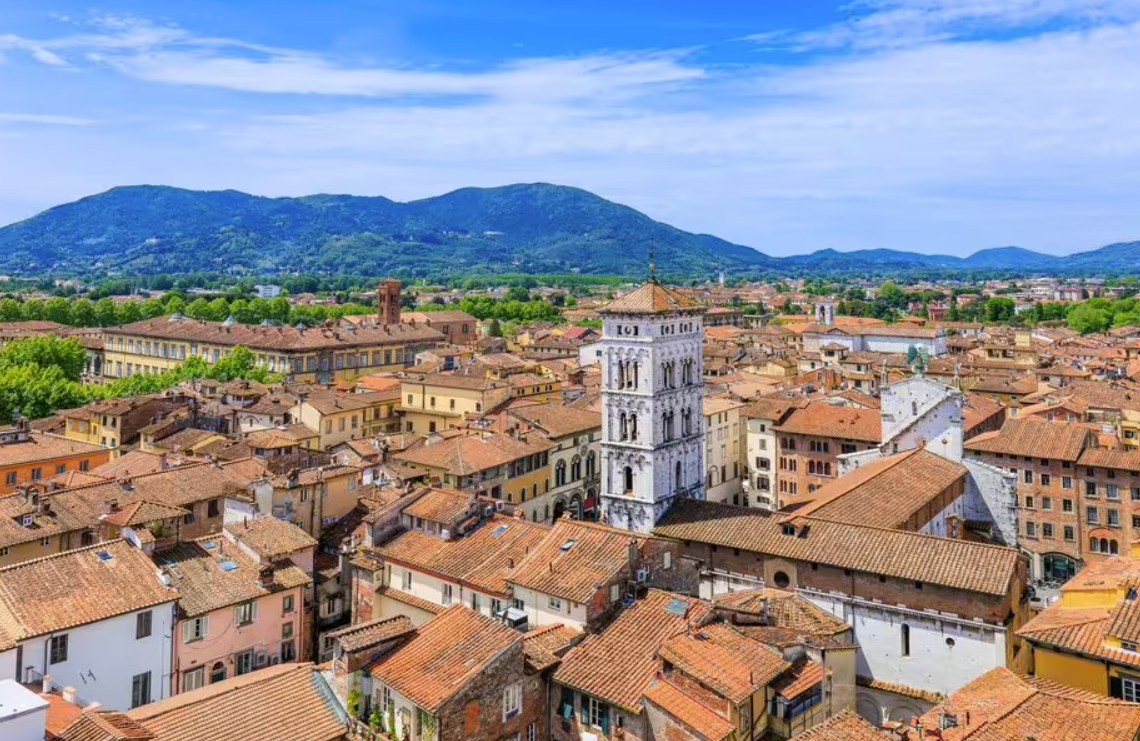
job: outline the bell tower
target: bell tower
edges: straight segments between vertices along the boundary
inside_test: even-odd
[[[660,285],[652,275],[647,283],[598,310],[604,324],[601,344],[603,425],[601,449],[604,469],[601,490],[603,521],[610,525],[643,533],[650,531],[678,497],[704,498],[703,382],[702,376],[703,316],[705,309],[690,297]]]
[[[377,288],[377,304],[378,312],[377,321],[381,324],[396,324],[400,323],[401,303],[401,281],[391,278],[382,282]]]

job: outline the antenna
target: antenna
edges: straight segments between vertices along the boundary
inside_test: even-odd
[[[649,283],[657,284],[655,260],[655,250],[651,247],[649,251]]]

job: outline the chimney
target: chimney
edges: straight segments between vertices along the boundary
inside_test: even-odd
[[[113,499],[107,502],[107,513],[112,514],[118,512],[120,508],[117,500]]]
[[[42,678],[42,683],[41,692],[44,694],[49,694],[52,690],[52,675],[48,674],[44,674]]]
[[[63,688],[62,695],[63,699],[67,702],[74,705],[77,704],[77,693],[75,687],[68,686]]]
[[[258,585],[263,589],[269,589],[273,586],[274,576],[274,568],[270,565],[263,565],[259,567],[258,574]]]

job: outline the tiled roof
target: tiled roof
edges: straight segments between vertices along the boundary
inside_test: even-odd
[[[768,626],[793,629],[802,635],[823,636],[833,636],[848,632],[851,628],[845,622],[792,591],[766,588],[722,594],[713,599],[714,606],[719,610],[766,616]]]
[[[662,709],[683,725],[694,731],[708,741],[721,741],[732,736],[736,729],[731,721],[665,679],[659,678],[652,681],[644,693],[644,700]]]
[[[740,704],[774,680],[791,666],[781,653],[743,635],[724,623],[715,623],[682,632],[666,640],[659,650],[659,656],[666,662],[734,704]]]
[[[40,698],[48,702],[45,733],[45,737],[50,741],[59,739],[64,731],[79,717],[83,714],[83,708],[76,704],[65,700],[59,693],[39,693]]]
[[[172,316],[162,316],[117,327],[105,328],[107,335],[139,336],[189,342],[197,341],[224,346],[244,346],[253,350],[267,350],[281,352],[303,352],[321,349],[340,349],[426,342],[441,342],[445,339],[441,333],[423,325],[404,324],[392,325],[361,325],[352,330],[345,327],[299,329],[289,326],[271,326],[240,324],[229,326],[222,322],[197,320]]]
[[[511,409],[510,414],[529,423],[542,430],[551,438],[555,439],[570,435],[584,434],[601,428],[601,414],[593,411],[571,407],[560,404],[550,403]]]
[[[430,443],[396,454],[395,459],[409,464],[444,470],[456,476],[468,475],[507,464],[524,457],[549,450],[554,447],[546,438],[538,435],[528,436],[526,440],[517,439],[508,435],[498,433],[485,435],[462,435]]]
[[[811,562],[993,595],[1006,595],[1017,570],[1019,555],[1015,549],[985,545],[895,530],[805,519],[806,534],[801,526],[795,535],[783,535],[778,519],[754,509],[683,499],[675,504],[654,531],[655,535],[734,548],[806,562]]]
[[[828,483],[809,495],[810,500],[788,517],[802,517],[888,528],[900,528],[917,512],[922,510],[946,490],[967,476],[969,471],[964,465],[921,448],[887,456],[866,464]]]
[[[791,669],[773,683],[773,688],[779,696],[790,700],[798,697],[808,690],[824,681],[831,673],[825,666],[806,658],[801,658],[792,664]]]
[[[815,402],[804,408],[797,409],[775,428],[778,432],[844,439],[849,439],[877,443],[881,442],[882,430],[881,416],[878,410],[863,409],[840,406],[819,402]]]
[[[556,522],[552,531],[536,545],[507,578],[509,582],[545,594],[584,604],[592,598],[600,584],[606,584],[620,573],[630,569],[629,547],[638,543],[638,539],[628,531],[562,518]]]
[[[131,710],[126,714],[154,731],[158,741],[311,741],[335,741],[345,736],[344,713],[327,683],[311,663],[278,665],[235,677]]]
[[[295,423],[266,429],[257,430],[246,435],[244,441],[252,447],[260,449],[273,449],[293,447],[300,445],[304,442],[319,437],[318,433],[302,423]]]
[[[965,442],[965,449],[973,452],[996,453],[1076,462],[1089,443],[1090,431],[1083,427],[1034,419],[1007,419],[1000,430],[983,433]]]
[[[376,595],[388,598],[434,615],[443,612],[444,608],[425,599],[421,598],[391,587],[381,587],[376,590]]]
[[[451,489],[429,488],[414,502],[404,508],[403,514],[437,523],[451,524],[468,514],[477,504],[473,503],[473,495]]]
[[[155,560],[170,576],[179,593],[179,605],[186,616],[192,617],[274,593],[304,586],[311,582],[311,577],[304,571],[287,560],[273,566],[273,580],[268,588],[262,586],[259,579],[259,565],[237,546],[222,536],[213,536],[180,544],[155,554]]]
[[[0,445],[0,467],[25,464],[67,457],[102,453],[107,454],[107,449],[100,445],[71,440],[55,434],[31,430],[27,441]]]
[[[1135,643],[1140,642],[1140,599],[1126,599],[1122,600],[1112,609],[1106,629],[1106,635],[1114,637],[1124,641]]]
[[[591,635],[567,654],[553,676],[556,682],[597,697],[632,713],[639,713],[642,695],[661,667],[658,651],[663,643],[692,625],[699,625],[708,615],[711,608],[701,601],[652,588],[645,597],[623,611],[602,633]]]
[[[704,307],[691,297],[661,285],[655,281],[650,281],[635,289],[598,308],[598,314],[660,314],[678,311],[705,311]]]
[[[370,671],[374,680],[388,686],[428,712],[436,711],[450,698],[470,681],[480,674],[489,663],[513,647],[518,646],[521,672],[523,634],[479,613],[458,605],[446,610],[417,630],[416,634],[402,646],[378,659]]]
[[[317,540],[295,525],[272,517],[259,517],[225,525],[225,530],[259,555],[262,559],[271,560],[302,550],[317,547]]]
[[[553,624],[532,629],[524,635],[524,651],[528,668],[532,672],[542,671],[555,665],[561,661],[559,653],[564,650],[583,637],[582,631],[560,624]]]
[[[884,741],[886,737],[877,728],[849,709],[844,709],[832,717],[796,736],[796,741]]]
[[[1140,471],[1140,451],[1132,450],[1119,450],[1104,448],[1094,448],[1083,451],[1077,463],[1082,466],[1132,471]]]
[[[528,550],[534,550],[550,531],[548,527],[525,519],[494,515],[461,536],[446,540],[439,536],[411,530],[400,533],[374,552],[382,558],[427,572],[435,576],[471,585],[482,591],[506,596],[508,590],[507,583],[512,567],[522,561]]]
[[[1035,643],[1044,644],[1100,659],[1106,659],[1116,663],[1140,666],[1140,654],[1109,647],[1104,640],[1109,627],[1110,611],[1102,608],[1067,608],[1058,604],[1049,608],[1032,619],[1018,631],[1017,635]]]
[[[64,741],[149,741],[157,737],[153,731],[124,714],[116,712],[89,711],[83,713],[69,726],[63,732],[62,737]]]
[[[943,731],[943,741],[1008,741],[1034,738],[1045,741],[1132,741],[1140,730],[1140,705],[1119,700],[1038,679],[1019,676],[1000,666],[976,678],[922,717],[924,727],[938,728],[941,716],[952,715],[958,724]]]
[[[191,512],[186,508],[167,505],[162,503],[145,501],[137,501],[109,514],[104,518],[106,522],[118,526],[136,526],[166,519],[180,519]]]
[[[123,540],[115,540],[7,567],[0,570],[0,629],[17,641],[98,621],[174,601],[179,597],[176,591],[162,585],[157,576],[154,564],[144,553]]]
[[[402,636],[411,634],[415,631],[415,627],[407,616],[399,615],[394,617],[374,620],[350,626],[324,634],[327,638],[336,638],[346,652],[351,652],[359,651]]]

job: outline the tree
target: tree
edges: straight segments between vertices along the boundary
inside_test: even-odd
[[[229,302],[224,298],[220,297],[209,302],[208,307],[208,315],[211,320],[222,321],[228,318],[231,314],[231,308]]]
[[[96,325],[105,327],[115,325],[119,323],[118,311],[113,300],[108,297],[104,297],[95,302],[94,307],[94,320]]]
[[[488,328],[488,335],[491,337],[503,337],[503,332],[502,327],[498,319],[492,318],[490,321]]]
[[[69,324],[71,319],[69,302],[64,297],[53,297],[46,302],[44,310],[44,319],[62,324]]]
[[[1111,318],[1106,310],[1098,308],[1090,303],[1083,303],[1075,306],[1069,311],[1067,319],[1070,328],[1082,334],[1102,332],[1108,329],[1111,323]]]
[[[44,301],[40,299],[30,299],[23,304],[23,316],[24,320],[40,320],[45,318],[46,309],[46,305]]]
[[[131,300],[121,303],[116,306],[116,324],[122,325],[139,321],[142,317],[140,306],[140,302]]]
[[[0,303],[0,321],[9,322],[15,322],[23,319],[23,314],[21,304],[14,299],[10,298],[4,298]]]
[[[1013,318],[1016,312],[1015,304],[1014,300],[1006,297],[993,296],[987,301],[985,309],[985,318],[988,323],[1006,322]]]
[[[504,297],[505,301],[513,301],[526,302],[530,300],[530,293],[524,286],[513,286],[509,288]]]
[[[151,299],[144,302],[139,309],[143,319],[149,319],[161,316],[166,312],[166,308],[164,304],[157,299]]]
[[[198,297],[189,303],[186,307],[184,313],[189,317],[194,319],[205,320],[210,318],[210,313],[209,302],[203,297]]]
[[[53,367],[59,369],[64,379],[76,381],[81,377],[86,361],[86,351],[78,339],[74,338],[63,339],[55,335],[48,335],[14,340],[0,349],[0,371],[19,366],[32,366],[45,370]]]
[[[68,324],[80,327],[88,327],[93,326],[96,322],[94,305],[88,298],[80,298],[70,302]]]

